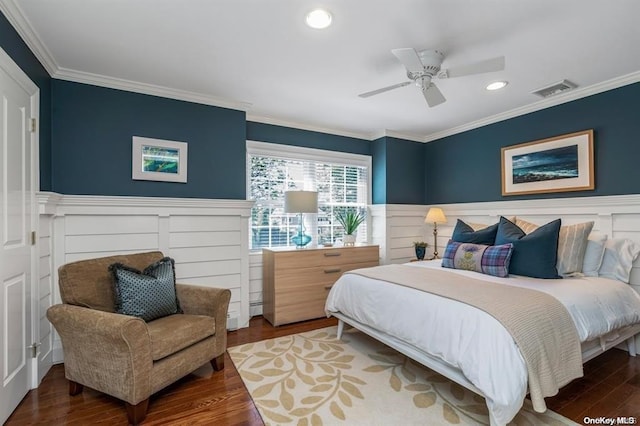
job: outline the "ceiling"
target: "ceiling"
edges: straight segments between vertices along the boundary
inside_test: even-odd
[[[297,127],[371,139],[384,135],[403,137],[423,142],[640,80],[640,24],[640,1],[634,0],[358,0],[121,0],[99,1],[73,0],[0,0],[0,7],[53,77],[246,110],[249,120]],[[405,69],[391,52],[393,48],[437,49],[445,53],[444,69],[502,55],[507,59],[505,71],[434,81],[448,101],[429,109],[419,89],[412,85],[367,98],[359,98],[358,94],[407,80]],[[333,25],[325,30],[313,30],[304,24],[305,14],[320,5],[333,13]],[[579,88],[543,100],[529,92],[567,78]],[[484,89],[488,82],[507,79],[509,86],[493,93]]]

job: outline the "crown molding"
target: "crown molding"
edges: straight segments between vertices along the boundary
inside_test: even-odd
[[[426,143],[474,129],[548,108],[621,87],[631,84],[636,83],[640,81],[640,71],[638,71],[583,88],[577,89],[561,94],[518,108],[478,120],[459,126],[425,136],[421,141]]]
[[[424,142],[424,137],[413,134],[400,132],[392,130],[385,129],[370,136],[372,141],[383,137],[390,137],[417,142]]]
[[[0,10],[4,15],[46,70],[52,76],[58,70],[58,66],[51,53],[41,41],[39,36],[23,13],[15,0],[0,0]]]
[[[65,68],[58,68],[58,71],[51,76],[57,79],[121,90],[173,99],[214,106],[244,111],[251,109],[251,104],[247,102],[236,101],[232,101],[208,95],[140,82],[85,72],[73,70]]]
[[[337,129],[318,126],[297,122],[279,119],[274,117],[264,116],[248,113],[246,119],[248,121],[279,126],[293,128],[297,129],[347,137],[359,139],[371,140],[371,135],[366,133],[352,132]]]

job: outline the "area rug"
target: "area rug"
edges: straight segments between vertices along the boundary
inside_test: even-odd
[[[368,425],[489,425],[489,418],[484,399],[357,330],[345,330],[342,340],[336,339],[336,326],[243,345],[227,349],[266,425]],[[513,421],[513,425],[575,425],[577,424],[549,410],[545,413],[535,413],[527,399],[523,408]]]

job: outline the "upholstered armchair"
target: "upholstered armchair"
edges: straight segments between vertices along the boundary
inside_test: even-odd
[[[226,350],[226,325],[230,290],[177,284],[176,293],[183,312],[146,322],[140,318],[115,313],[115,299],[113,280],[109,267],[112,263],[121,263],[140,270],[164,257],[160,251],[136,254],[106,257],[69,263],[59,268],[59,284],[62,303],[49,308],[47,316],[61,337],[64,354],[65,375],[69,382],[69,395],[78,395],[86,386],[125,401],[129,422],[136,425],[145,418],[150,396],[208,362],[218,371],[224,368],[224,354]]]

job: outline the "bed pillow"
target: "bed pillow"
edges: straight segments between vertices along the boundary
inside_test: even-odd
[[[558,219],[539,227],[527,235],[518,225],[501,216],[496,236],[495,245],[513,243],[513,251],[509,268],[510,273],[537,278],[550,279],[562,278],[558,275],[556,266],[558,241],[561,220]]]
[[[509,273],[509,265],[513,250],[513,244],[510,243],[497,246],[491,246],[479,244],[463,243],[449,240],[442,261],[442,266],[448,268],[468,270],[499,277],[507,277]]]
[[[115,263],[109,266],[114,279],[115,311],[121,314],[135,316],[147,321],[182,312],[177,297],[175,282],[174,261],[170,257],[166,257],[150,265],[143,272],[120,263]]]
[[[462,243],[469,243],[489,245],[493,245],[498,227],[497,223],[476,231],[469,225],[459,219],[458,219],[451,238],[454,241]]]
[[[638,256],[640,252],[640,245],[629,239],[608,239],[605,243],[605,249],[603,259],[599,271],[599,276],[618,280],[627,283],[629,282],[633,262]]]
[[[571,225],[561,226],[559,233],[557,260],[557,266],[558,274],[565,277],[579,275],[582,273],[582,268],[589,235],[594,225],[593,221]],[[517,219],[515,224],[528,234],[538,228],[538,225],[525,221],[521,219]]]
[[[607,235],[599,232],[591,232],[588,238],[583,262],[582,271],[583,275],[597,277],[604,256],[605,248],[605,243],[608,237]]]

